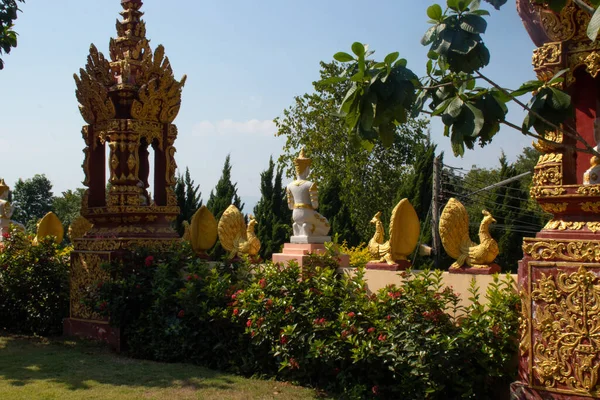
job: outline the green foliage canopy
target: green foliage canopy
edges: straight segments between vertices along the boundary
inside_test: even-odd
[[[21,10],[18,7],[18,2],[24,3],[24,0],[0,0],[0,57],[4,53],[9,54],[12,48],[17,47],[17,34],[13,29],[13,21],[17,19],[17,12]],[[0,60],[0,70],[4,69],[4,63],[1,57]]]

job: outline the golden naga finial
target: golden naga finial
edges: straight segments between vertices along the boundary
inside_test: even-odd
[[[188,231],[187,227],[183,239],[186,240],[186,235],[188,236],[192,248],[197,255],[202,258],[208,258],[207,251],[213,247],[217,239],[217,222],[213,214],[207,207],[203,205],[196,212],[192,218]]]
[[[47,237],[54,237],[55,244],[59,244],[62,242],[64,235],[64,229],[62,224],[60,220],[53,212],[49,212],[38,222],[37,227],[37,233],[33,241],[33,244],[36,245],[42,240]]]
[[[406,198],[398,203],[393,210],[389,229],[390,235],[390,239],[384,243],[385,235],[383,224],[380,219],[381,215],[380,211],[376,213],[370,223],[375,224],[376,231],[373,237],[368,244],[369,251],[374,259],[372,262],[385,262],[391,265],[395,264],[399,261],[405,261],[409,255],[413,252],[418,242],[420,234],[420,221],[414,208]]]
[[[303,174],[305,170],[309,167],[310,167],[312,160],[309,158],[305,157],[304,150],[306,149],[302,148],[298,157],[299,158],[296,158],[294,162],[295,168],[297,175]]]
[[[488,211],[482,210],[484,217],[480,225],[479,234],[480,244],[472,242],[469,237],[469,220],[467,212],[464,206],[456,198],[451,198],[445,207],[440,217],[439,230],[442,244],[447,254],[456,260],[449,269],[458,269],[466,265],[473,268],[488,268],[492,264],[499,253],[498,243],[491,236],[489,232],[489,225],[496,222],[496,221]]]
[[[223,248],[229,251],[229,259],[233,258],[237,256],[246,255],[252,258],[257,258],[261,245],[260,241],[255,235],[254,230],[257,223],[253,216],[250,216],[248,225],[247,227],[243,215],[235,205],[230,205],[223,214],[218,224],[218,233],[219,239]]]

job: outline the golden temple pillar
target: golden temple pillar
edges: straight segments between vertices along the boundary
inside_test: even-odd
[[[524,257],[519,266],[518,280],[522,304],[519,351],[519,378],[511,387],[511,399],[581,399],[600,398],[599,370],[600,366],[600,185],[583,185],[584,172],[590,167],[590,155],[574,150],[576,143],[574,139],[560,132],[552,132],[545,136],[551,142],[538,142],[533,145],[542,152],[534,172],[531,196],[554,218],[533,238],[525,238],[523,245]],[[517,8],[532,39],[538,47],[534,52],[533,65],[540,80],[548,79],[560,70],[569,68],[562,88],[571,94],[575,113],[572,121],[567,121],[591,146],[595,146],[594,135],[594,123],[598,115],[600,77],[596,76],[600,68],[600,44],[589,40],[585,32],[591,16],[569,0],[565,9],[557,14],[543,5],[535,5],[529,0],[517,0]]]
[[[179,237],[171,225],[179,213],[174,192],[176,163],[174,158],[177,129],[172,123],[179,112],[185,76],[179,81],[175,80],[170,63],[161,45],[153,52],[146,37],[146,29],[141,10],[142,0],[122,0],[121,20],[117,22],[117,39],[110,39],[110,60],[91,45],[86,67],[75,76],[80,112],[87,123],[82,132],[85,143],[83,168],[85,173],[84,184],[87,188],[83,199],[81,213],[94,226],[82,237],[75,239],[71,262],[70,315],[64,324],[65,334],[87,336],[108,341],[116,347],[120,347],[120,332],[108,324],[109,318],[102,314],[86,301],[99,285],[110,278],[101,267],[102,263],[118,260],[134,247],[152,247],[158,250],[168,249]],[[151,178],[153,183],[154,199],[146,192]],[[153,177],[149,177],[151,160],[155,166]],[[109,173],[106,177],[107,162]]]

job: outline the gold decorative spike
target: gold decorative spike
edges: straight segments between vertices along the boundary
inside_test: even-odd
[[[393,210],[389,229],[390,235],[390,240],[384,243],[384,232],[383,225],[380,219],[381,212],[377,213],[370,222],[376,225],[376,230],[374,235],[369,242],[368,247],[369,251],[375,262],[386,262],[391,265],[401,260],[407,260],[407,258],[414,250],[417,244],[420,233],[420,223],[416,212],[406,197],[398,203]]]
[[[59,244],[62,242],[64,235],[64,229],[62,224],[58,217],[52,212],[49,212],[41,219],[37,225],[37,233],[33,241],[33,244],[36,245],[42,240],[47,237],[53,236],[55,239],[55,243]]]
[[[252,257],[257,257],[261,245],[259,240],[255,235],[254,230],[257,223],[253,216],[250,216],[250,220],[247,228],[243,215],[235,205],[230,205],[223,214],[218,224],[218,234],[221,244],[229,253],[229,258],[234,258],[235,256],[246,255]]]
[[[71,241],[83,237],[93,226],[85,217],[79,216],[72,222],[68,229],[68,235]]]
[[[487,268],[495,259],[499,252],[498,244],[491,236],[489,232],[489,224],[497,222],[487,210],[482,211],[484,217],[480,225],[479,234],[480,244],[473,243],[469,237],[469,220],[467,212],[464,206],[456,198],[451,198],[448,202],[442,213],[440,218],[439,229],[441,240],[444,248],[449,255],[456,260],[450,268],[457,269],[466,265],[473,268]]]
[[[193,216],[189,228],[189,240],[194,251],[194,252],[200,256],[206,256],[206,252],[213,247],[217,239],[217,221],[211,211],[205,206],[201,206]]]

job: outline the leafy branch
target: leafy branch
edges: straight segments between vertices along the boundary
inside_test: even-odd
[[[480,72],[489,63],[490,54],[482,38],[487,28],[488,11],[479,9],[480,0],[448,0],[445,11],[438,3],[428,7],[427,12],[431,26],[424,35],[420,43],[429,47],[426,77],[419,79],[407,66],[407,61],[400,58],[397,52],[388,54],[381,63],[368,59],[372,53],[367,46],[357,42],[352,45],[352,54],[341,52],[334,55],[335,60],[348,65],[345,74],[320,82],[326,84],[346,82],[349,88],[339,110],[349,131],[368,148],[377,139],[387,146],[394,141],[394,127],[405,123],[409,115],[415,117],[424,112],[441,118],[445,126],[444,135],[449,136],[455,155],[463,155],[466,147],[472,149],[477,141],[482,147],[490,142],[503,124],[534,138],[547,142],[546,135],[554,131],[561,132],[583,144],[584,149],[576,149],[585,153],[598,154],[575,129],[564,123],[574,115],[570,95],[558,87],[563,81],[563,70],[547,81],[538,80],[526,82],[515,91],[505,89]],[[507,104],[512,101],[528,112],[521,126],[505,121],[508,110]],[[498,9],[507,1],[485,0]],[[527,105],[517,98],[530,93],[531,99]],[[484,81],[490,87],[476,87],[477,81]],[[431,111],[425,112],[427,106]]]

